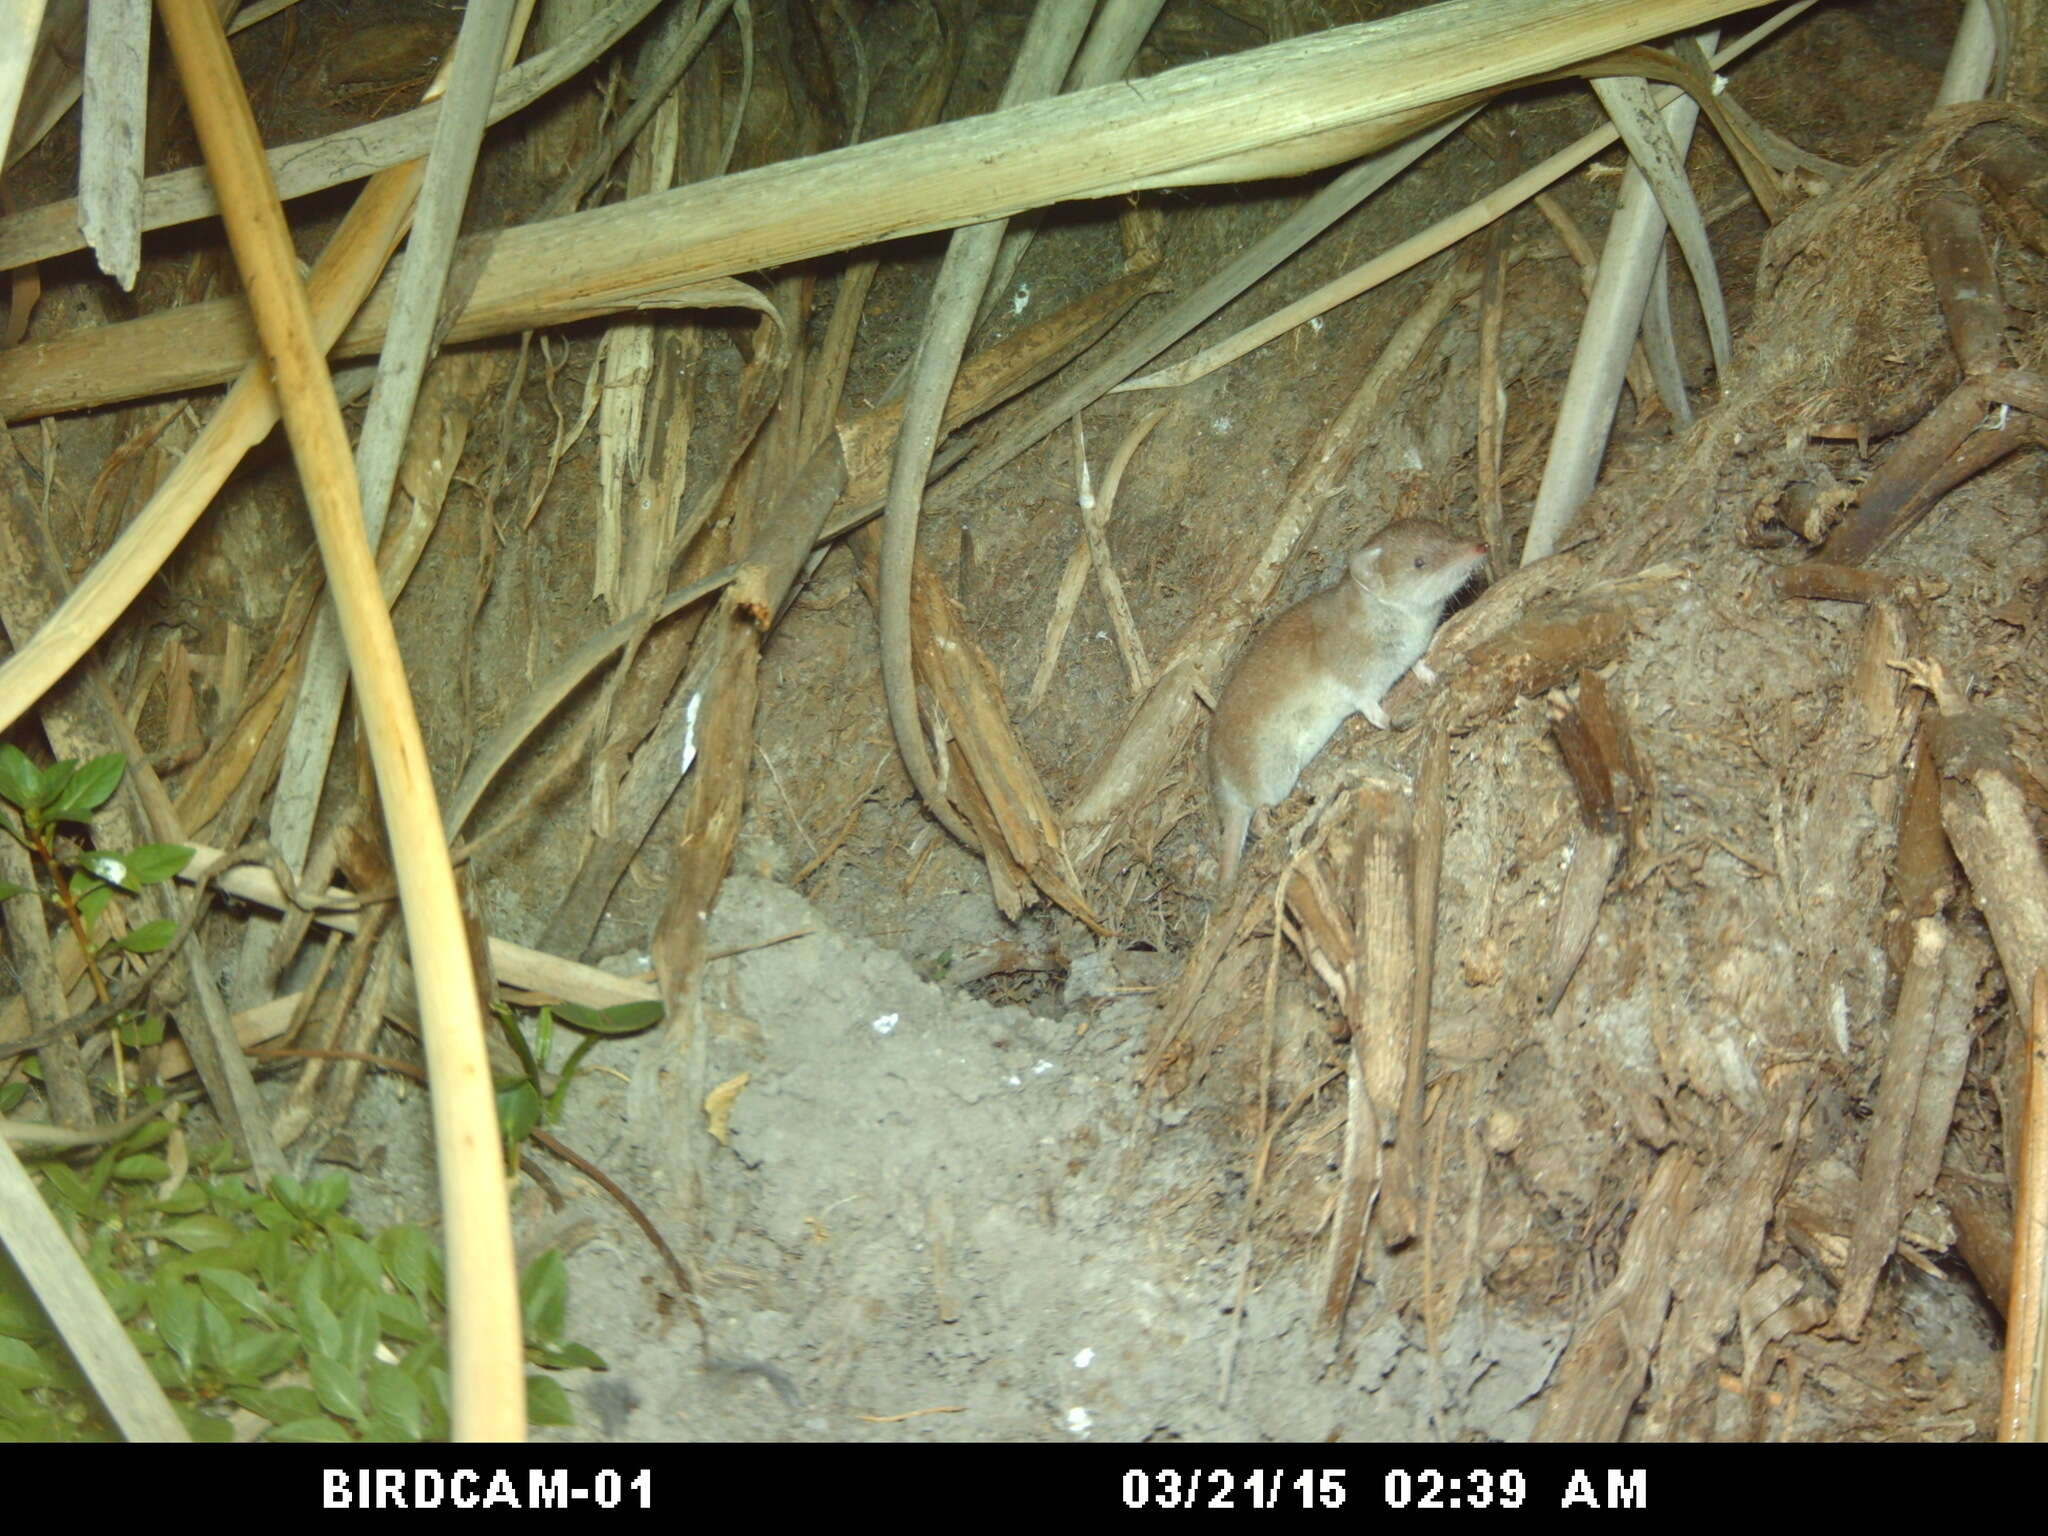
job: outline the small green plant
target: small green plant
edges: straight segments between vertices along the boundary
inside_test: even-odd
[[[505,1037],[521,1065],[521,1072],[499,1078],[496,1083],[498,1112],[509,1168],[517,1168],[519,1147],[539,1126],[558,1124],[570,1086],[589,1051],[604,1037],[634,1034],[649,1027],[661,1018],[661,1004],[652,1001],[621,1004],[600,1010],[566,1001],[541,1008],[536,1016],[533,1037],[529,1041],[512,1009],[500,1003],[494,1010]],[[557,1019],[584,1034],[549,1088],[545,1065],[553,1054]]]
[[[113,753],[82,762],[61,759],[40,770],[15,746],[0,743],[0,799],[14,814],[0,808],[0,829],[24,848],[42,884],[31,888],[0,879],[0,900],[31,893],[57,912],[77,941],[98,1000],[105,1004],[110,996],[105,960],[115,951],[140,955],[158,952],[174,939],[178,925],[170,919],[152,920],[102,942],[98,937],[101,921],[119,891],[138,895],[145,887],[172,879],[187,866],[195,850],[181,845],[150,843],[124,853],[86,846],[62,830],[68,826],[89,826],[94,813],[113,795],[125,771],[125,757]],[[114,1020],[117,1041],[131,1048],[160,1041],[163,1023],[133,1011]],[[125,1098],[125,1080],[116,1051],[117,1079]]]
[[[441,1343],[445,1293],[440,1247],[417,1226],[392,1226],[370,1237],[345,1213],[350,1181],[339,1172],[304,1182],[281,1178],[260,1192],[241,1178],[226,1142],[191,1152],[187,1176],[177,1177],[162,1151],[175,1129],[157,1120],[105,1150],[83,1171],[52,1161],[38,1169],[48,1203],[79,1235],[88,1266],[195,1439],[228,1440],[236,1431],[226,1412],[241,1407],[264,1422],[262,1438],[290,1441],[412,1441],[444,1439],[449,1427],[445,1345]],[[19,1275],[0,1254],[0,1441],[107,1440],[118,1438]],[[530,1363],[552,1369],[606,1366],[582,1345],[564,1342],[568,1279],[561,1255],[551,1251],[527,1266],[521,1291]],[[528,1414],[535,1424],[571,1423],[569,1396],[551,1375],[528,1376]]]
[[[35,1166],[44,1197],[76,1240],[95,1279],[196,1439],[234,1439],[233,1408],[254,1415],[264,1439],[303,1441],[409,1441],[446,1438],[449,1426],[441,1252],[417,1227],[394,1226],[370,1236],[344,1212],[350,1185],[344,1173],[251,1187],[227,1142],[188,1152],[179,1129],[155,1119],[108,1146],[83,1169],[55,1159]],[[0,899],[35,894],[71,929],[101,1003],[111,998],[106,962],[117,952],[152,954],[174,941],[177,924],[158,919],[102,941],[101,922],[116,897],[174,877],[194,855],[191,848],[155,843],[122,854],[99,848],[66,827],[87,827],[121,782],[126,760],[117,754],[39,769],[19,749],[1,743],[0,825],[29,855],[36,888],[0,880]],[[119,1438],[19,1273],[0,1249],[0,1441],[103,1440]],[[559,1253],[536,1258],[520,1279],[529,1362],[549,1369],[605,1366],[588,1348],[564,1341],[568,1275]],[[571,1423],[569,1397],[553,1376],[528,1376],[528,1417],[535,1424]],[[127,1009],[112,1018],[118,1049],[157,1043],[163,1020]],[[535,1086],[537,1113],[557,1114],[582,1048],[544,1101],[533,1056],[508,1023]],[[622,1032],[614,1013],[562,1008],[564,1019],[604,1034]],[[0,1114],[15,1108],[30,1089],[19,1079],[0,1085]],[[543,1013],[541,1061],[546,1059],[552,1021]]]

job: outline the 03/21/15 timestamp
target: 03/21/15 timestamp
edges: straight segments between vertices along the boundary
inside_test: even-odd
[[[1242,1465],[1234,1467],[1175,1467],[1127,1468],[1122,1477],[1122,1501],[1129,1509],[1340,1509],[1347,1501],[1346,1473],[1343,1469]]]

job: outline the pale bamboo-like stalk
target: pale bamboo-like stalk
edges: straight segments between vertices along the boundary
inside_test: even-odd
[[[504,231],[493,243],[472,300],[449,334],[456,341],[644,306],[704,278],[777,266],[886,239],[1006,217],[1029,208],[1138,190],[1304,173],[1396,142],[1492,90],[1744,8],[1739,0],[1446,0],[1409,13],[1311,35],[1113,85],[1012,107]],[[247,335],[212,306],[192,305],[189,319],[134,322],[152,350],[109,369],[104,348],[48,345],[0,355],[0,408],[15,417],[224,378],[240,362]],[[375,295],[339,344],[344,356],[376,349],[386,322],[388,296]],[[1499,40],[1520,28],[1515,51]]]
[[[1530,565],[1555,551],[1568,524],[1591,491],[1603,459],[1626,369],[1662,255],[1666,219],[1648,180],[1633,164],[1625,175],[1621,196],[1602,252],[1593,294],[1575,351],[1520,562]],[[1661,109],[1666,129],[1682,157],[1699,114],[1699,103],[1682,94]]]
[[[515,11],[530,14],[532,0],[521,5],[481,5],[467,10],[455,50],[426,93],[431,100],[449,89],[402,263],[390,335],[378,364],[378,377],[356,450],[365,540],[373,550],[381,537],[406,438],[428,364],[435,324],[498,71],[515,56],[525,25],[512,31]],[[270,837],[287,864],[302,875],[338,725],[347,671],[333,608],[323,604],[315,615],[269,815]],[[270,936],[262,926],[251,925],[242,944],[243,973],[261,974]],[[297,931],[287,924],[285,942],[296,945]]]
[[[343,630],[384,809],[408,931],[427,1047],[441,1191],[447,1226],[452,1420],[457,1439],[518,1439],[525,1433],[523,1338],[493,1087],[467,937],[420,733],[372,556],[362,532],[353,461],[260,137],[222,31],[206,0],[162,0],[160,10],[201,145],[223,207],[223,219],[275,377],[282,410]]]
[[[1965,0],[1963,12],[1935,101],[1936,108],[1961,102],[1981,100],[1988,90],[2000,50],[1998,28],[1987,0]]]
[[[890,722],[904,764],[926,807],[957,840],[972,848],[979,842],[947,798],[919,723],[912,655],[911,584],[919,518],[938,433],[976,312],[993,269],[1006,226],[999,220],[954,231],[937,279],[907,392],[896,446],[883,529],[878,602],[881,671]],[[1031,103],[1054,92],[1079,46],[1094,0],[1050,0],[1033,17],[1004,93],[1004,107]]]
[[[1529,200],[1619,139],[1619,131],[1610,123],[1587,134],[1475,202],[1420,231],[1366,263],[1176,365],[1128,381],[1117,387],[1123,391],[1180,386],[1208,374],[1280,335],[1414,267]],[[1749,51],[1815,2],[1795,1],[1714,56],[1716,69]],[[1675,89],[1658,95],[1659,103],[1676,100],[1684,93]],[[1445,135],[1463,119],[1435,131]]]
[[[43,0],[23,0],[18,4],[12,5],[0,19],[0,160],[4,155],[11,138],[42,20],[44,8]]]

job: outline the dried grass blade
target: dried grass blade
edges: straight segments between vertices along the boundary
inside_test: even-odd
[[[89,7],[80,136],[78,216],[80,232],[93,250],[100,269],[131,293],[140,264],[140,227],[151,14],[150,0],[100,0]]]
[[[393,321],[355,455],[365,537],[373,550],[381,538],[400,461],[431,351],[433,329],[499,67],[515,56],[521,38],[509,35],[512,8],[486,5],[467,9],[451,60],[429,90],[430,98],[447,86],[447,103],[425,171],[412,229],[402,258]],[[269,816],[272,842],[288,866],[302,873],[340,713],[348,666],[332,607],[322,604],[316,615]]]
[[[370,550],[363,539],[352,459],[285,221],[269,177],[260,139],[223,33],[206,0],[163,0],[160,10],[236,256],[270,357],[283,413],[343,626],[402,888],[434,1089],[433,1106],[448,1237],[452,1419],[458,1438],[511,1438],[524,1433],[523,1339],[490,1070],[461,914],[423,746]]]
[[[268,150],[269,165],[281,196],[288,200],[368,176],[424,155],[433,141],[441,106],[437,101],[396,116],[342,130],[319,139]],[[499,122],[575,76],[635,27],[660,0],[617,0],[552,49],[525,62],[503,79],[492,101],[491,120]],[[65,199],[0,220],[0,270],[70,252],[81,246],[76,203]],[[143,187],[142,228],[148,231],[207,217],[220,211],[212,187],[201,166],[151,177]]]
[[[1726,377],[1732,344],[1729,325],[1712,247],[1680,153],[1655,106],[1647,82],[1640,77],[1595,77],[1590,83],[1631,154],[1635,167],[1647,182],[1690,269],[1703,312],[1717,374]]]

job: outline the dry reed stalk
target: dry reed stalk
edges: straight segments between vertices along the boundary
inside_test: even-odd
[[[1743,8],[1728,0],[1447,0],[1414,12],[1315,34],[1153,76],[1019,106],[506,231],[495,239],[471,301],[448,335],[456,341],[661,304],[703,279],[792,263],[883,239],[983,222],[1042,205],[1138,190],[1306,172],[1394,142],[1478,94]],[[215,381],[233,374],[253,348],[245,323],[210,313],[140,322],[117,356],[103,345],[22,349],[35,357],[0,358],[0,415],[12,417]],[[380,346],[390,301],[388,288],[374,295],[337,345],[343,357]],[[1528,25],[1529,47],[1515,53],[1498,46],[1502,29]]]
[[[373,551],[381,538],[399,465],[432,348],[434,326],[500,64],[509,67],[519,48],[520,36],[509,33],[514,8],[482,6],[465,13],[453,55],[428,89],[429,99],[449,92],[426,167],[410,236],[400,263],[392,325],[356,450],[365,539]],[[322,605],[316,616],[270,817],[272,839],[289,866],[302,868],[338,724],[347,665],[331,608]]]
[[[141,203],[151,21],[149,0],[102,0],[88,8],[86,53],[80,125],[78,218],[80,232],[92,247],[100,268],[130,293],[140,266]]]
[[[32,63],[37,62],[37,43],[44,19],[44,0],[23,0],[9,8],[0,22],[0,162],[4,162],[15,135],[18,112],[23,103]],[[84,21],[84,6],[80,4],[74,7],[81,29]]]
[[[998,220],[954,230],[934,285],[905,395],[901,424],[895,440],[887,502],[880,538],[876,605],[882,678],[890,723],[900,755],[924,807],[960,842],[974,848],[980,843],[949,803],[932,761],[919,715],[913,663],[910,613],[912,573],[925,490],[944,417],[973,323],[994,267],[1006,225]],[[1079,46],[1093,6],[1088,3],[1046,4],[1034,10],[1005,85],[1000,108],[1027,105],[1055,95]]]
[[[1427,727],[1412,797],[1414,812],[1411,885],[1413,900],[1411,916],[1415,976],[1410,988],[1403,1083],[1394,1128],[1395,1153],[1383,1202],[1382,1239],[1391,1249],[1411,1241],[1421,1230],[1423,1126],[1426,1103],[1426,1077],[1443,850],[1446,833],[1449,767],[1448,734],[1438,721]]]
[[[16,720],[101,637],[169,557],[240,460],[278,422],[276,396],[262,361],[251,360],[176,468],[160,484],[147,505],[32,638],[0,666],[0,729]],[[415,162],[381,174],[367,186],[322,255],[310,279],[319,342],[337,334],[404,234],[423,168]]]
[[[1504,314],[1508,253],[1505,224],[1497,221],[1489,233],[1480,292],[1479,358],[1477,383],[1478,413],[1474,471],[1478,496],[1477,515],[1482,538],[1488,548],[1487,579],[1496,580],[1505,572],[1506,525],[1501,478],[1502,451],[1505,438],[1506,391],[1501,381],[1500,342]]]
[[[1387,781],[1367,781],[1348,796],[1356,836],[1349,875],[1353,959],[1343,1008],[1351,1030],[1344,1155],[1318,1326],[1332,1333],[1340,1327],[1366,1244],[1368,1219],[1387,1172],[1383,1146],[1395,1136],[1409,1057],[1408,1041],[1415,1021],[1411,990],[1428,986],[1415,961],[1414,809],[1407,788]]]
[[[1882,1271],[1898,1246],[1901,1222],[1909,1202],[1921,1192],[1906,1187],[1903,1175],[1914,1112],[1917,1108],[1945,980],[1943,959],[1951,941],[1944,921],[1929,917],[1914,924],[1913,946],[1887,1031],[1883,1076],[1879,1086],[1871,1130],[1865,1144],[1848,1258],[1844,1264],[1829,1332],[1851,1340],[1861,1336]]]
[[[1940,778],[1943,827],[1970,883],[1972,898],[1986,920],[2011,994],[2023,998],[2028,978],[2048,964],[2048,863],[2034,834],[2024,788],[2001,722],[1987,712],[1968,708],[1966,692],[1951,686],[1934,663],[1912,663],[1906,669],[1910,679],[1933,693],[1941,711],[1928,728],[1928,739]]]
[[[1103,924],[1084,896],[1064,846],[1059,821],[1013,729],[996,672],[966,629],[959,607],[921,559],[913,566],[909,608],[914,667],[949,735],[954,766],[971,785],[971,807],[986,818],[981,829],[993,835],[976,848],[989,866],[993,886],[1012,917],[1023,909],[1025,887],[1031,886],[1099,932]],[[861,529],[852,539],[865,581],[870,581],[880,558],[880,540],[871,527]]]
[[[493,1092],[480,1006],[467,961],[467,941],[425,754],[371,553],[363,539],[353,462],[281,207],[271,185],[260,138],[218,21],[202,0],[163,0],[160,11],[275,379],[281,407],[337,606],[389,827],[425,1026],[443,1204],[447,1213],[452,1421],[458,1439],[512,1439],[524,1434],[523,1340]]]
[[[2048,1438],[2048,1359],[2048,1224],[2048,969],[2037,969],[2032,976],[2022,1114],[2019,1126],[2007,1136],[2007,1157],[2012,1176],[2014,1212],[2010,1295],[2005,1308],[2008,1326],[1998,1432],[1999,1440],[2038,1443]]]
[[[1674,1284],[1683,1276],[1676,1259],[1685,1253],[1706,1174],[1695,1152],[1676,1146],[1660,1156],[1645,1185],[1622,1246],[1618,1271],[1590,1306],[1553,1371],[1534,1439],[1598,1443],[1617,1442],[1641,1391],[1671,1307]]]
[[[371,176],[426,154],[437,130],[441,104],[431,101],[412,111],[337,131],[318,140],[283,146],[265,152],[283,197],[291,199]],[[553,48],[526,61],[501,81],[492,101],[491,121],[500,121],[577,75],[637,25],[660,0],[616,0]],[[0,269],[61,255],[82,245],[76,202],[61,200],[0,219]],[[147,231],[209,217],[219,208],[203,166],[152,176],[143,186],[142,228]]]
[[[1118,645],[1130,677],[1133,697],[1142,697],[1156,679],[1112,559],[1108,538],[1108,526],[1123,474],[1136,450],[1169,413],[1164,407],[1147,414],[1125,437],[1106,472],[1099,496],[1084,498],[1080,509],[1086,541],[1091,551],[1095,574],[1111,618]]]

